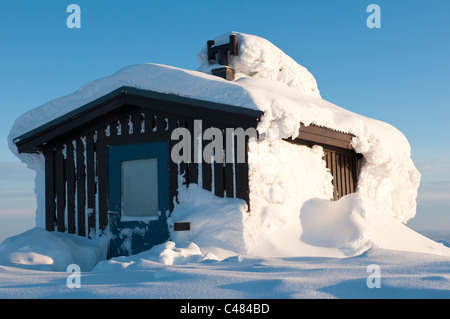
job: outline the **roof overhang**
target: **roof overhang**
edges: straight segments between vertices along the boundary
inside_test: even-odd
[[[343,149],[353,150],[351,142],[354,136],[353,134],[337,131],[329,128],[313,125],[305,126],[302,122],[298,135],[295,139],[295,141],[301,144],[310,145],[320,145],[331,146]]]
[[[206,119],[212,122],[233,127],[255,127],[263,111],[243,107],[224,104],[164,93],[124,86],[117,89],[99,98],[79,107],[68,113],[19,136],[13,140],[18,149],[19,153],[35,153],[43,150],[47,144],[74,133],[89,129],[98,122],[103,120],[121,109],[140,108],[146,108],[158,113],[170,114],[197,119]],[[302,122],[298,135],[293,141],[306,145],[325,145],[352,150],[351,141],[354,135],[314,125],[305,126]]]
[[[257,121],[262,114],[262,111],[242,107],[218,103],[170,94],[124,86],[115,90],[64,115],[48,122],[13,139],[13,141],[18,148],[19,153],[35,153],[40,151],[51,141],[70,134],[75,131],[79,131],[81,127],[86,127],[122,108],[127,107],[134,107],[147,108],[160,113],[180,115],[193,118],[205,119],[230,125],[244,127],[256,126]]]

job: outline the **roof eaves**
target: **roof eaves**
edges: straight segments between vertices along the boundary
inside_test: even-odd
[[[71,120],[89,111],[96,106],[118,97],[121,95],[126,95],[128,94],[151,98],[163,101],[187,104],[215,111],[219,111],[247,116],[257,118],[263,113],[261,111],[244,107],[225,104],[192,98],[168,93],[164,93],[127,86],[123,86],[115,90],[77,108],[61,116],[46,123],[23,134],[13,139],[14,145],[24,141]]]

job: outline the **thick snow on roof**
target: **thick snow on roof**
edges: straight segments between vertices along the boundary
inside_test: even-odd
[[[229,35],[233,34],[237,35],[238,41],[238,56],[230,56],[229,66],[234,69],[236,78],[247,77],[262,78],[284,83],[289,86],[294,88],[303,93],[311,96],[320,97],[320,95],[315,78],[306,68],[300,65],[294,60],[277,47],[267,40],[257,36],[245,34],[237,32],[231,32],[222,35],[214,39],[215,45],[220,45],[229,41]],[[209,74],[213,68],[220,67],[220,65],[210,64],[207,57],[207,47],[205,45],[197,56],[197,59],[200,65],[198,70]]]
[[[12,141],[16,137],[86,104],[123,86],[128,86],[203,100],[260,110],[264,112],[258,127],[261,136],[281,138],[288,138],[297,136],[301,121],[306,125],[314,124],[353,134],[353,148],[364,156],[354,204],[360,205],[358,209],[351,205],[343,205],[354,207],[349,211],[358,213],[366,222],[363,228],[359,222],[350,226],[359,230],[351,235],[350,246],[360,242],[352,251],[360,252],[362,248],[374,244],[373,239],[380,236],[365,236],[374,223],[367,222],[369,211],[392,219],[400,224],[414,217],[416,210],[416,199],[420,176],[411,159],[410,145],[404,135],[391,125],[359,115],[324,100],[320,96],[315,79],[309,72],[265,39],[238,33],[239,56],[231,59],[231,65],[235,70],[238,78],[234,81],[228,81],[209,74],[211,67],[205,59],[205,47],[198,54],[200,71],[192,71],[156,64],[140,64],[124,68],[112,75],[88,83],[72,94],[49,102],[25,114],[17,119],[10,132],[9,143],[11,150],[17,155],[17,148]],[[274,157],[277,162],[284,163],[282,173],[258,170],[258,164],[251,164],[250,178],[251,196],[266,207],[260,207],[260,220],[252,226],[260,230],[262,225],[279,225],[276,231],[269,227],[266,234],[283,232],[283,224],[298,225],[300,231],[292,233],[292,238],[299,238],[303,224],[317,229],[314,218],[299,219],[299,210],[310,211],[313,206],[320,210],[327,205],[316,203],[305,208],[303,204],[310,199],[317,198],[325,200],[329,198],[331,184],[328,178],[323,178],[316,186],[317,192],[304,192],[301,185],[294,185],[279,176],[311,176],[306,172],[299,172],[297,165],[288,169],[292,152],[298,152],[304,161],[302,166],[315,165],[317,159],[321,159],[321,150],[316,148],[306,151],[293,150],[291,146],[281,144],[281,151]],[[18,154],[23,161],[38,172],[36,191],[38,199],[44,199],[43,161],[39,155]],[[324,166],[315,168],[316,176],[331,176]],[[284,210],[280,203],[288,204],[291,216],[283,216],[276,213]],[[37,220],[43,215],[43,205],[38,203]],[[216,39],[217,44],[225,42],[229,34],[225,34]],[[270,138],[260,143],[261,147],[270,149]],[[314,244],[313,236],[309,234],[305,238]],[[249,235],[246,240],[260,240]],[[309,194],[308,198],[298,192]],[[349,245],[343,248],[348,251]]]

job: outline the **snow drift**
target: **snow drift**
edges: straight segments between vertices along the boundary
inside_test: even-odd
[[[49,102],[25,114],[16,120],[8,138],[11,151],[36,171],[37,225],[43,226],[44,163],[41,155],[18,154],[12,139],[24,133],[123,86],[128,86],[264,111],[258,127],[260,140],[251,140],[249,145],[250,213],[246,213],[246,204],[239,200],[220,199],[193,185],[180,192],[180,203],[172,214],[172,221],[191,221],[192,230],[186,234],[173,234],[172,242],[185,246],[187,242],[195,242],[203,255],[210,253],[221,258],[235,254],[249,254],[269,256],[353,256],[373,247],[435,253],[450,255],[449,250],[409,230],[403,223],[414,217],[416,209],[416,198],[421,176],[411,159],[410,145],[404,135],[391,125],[353,113],[322,99],[312,74],[265,39],[238,32],[239,56],[231,59],[231,66],[236,70],[237,80],[227,81],[209,74],[212,67],[206,60],[205,47],[198,53],[199,71],[192,71],[155,64],[143,64],[127,67],[112,75],[88,83],[72,94]],[[322,159],[323,148],[300,146],[282,140],[296,137],[301,123],[308,125],[313,124],[353,134],[352,146],[364,156],[356,194],[347,196],[336,202],[328,201],[332,196],[331,176]],[[217,45],[228,40],[228,33],[215,39]],[[169,245],[161,251],[177,249]]]
[[[210,192],[200,187],[196,184],[190,184],[188,188],[181,189],[178,196],[179,204],[176,204],[173,212],[168,221],[171,230],[173,223],[187,221],[191,223],[191,230],[188,232],[171,232],[171,240],[179,245],[185,242],[193,242],[200,247],[201,251],[206,254],[211,254],[219,259],[223,259],[236,254],[246,254],[247,252],[244,236],[245,221],[248,216],[247,211],[247,204],[243,200],[235,198],[221,198],[214,195]]]
[[[57,271],[66,271],[68,265],[73,264],[80,266],[81,271],[90,271],[100,261],[106,259],[107,247],[110,239],[106,236],[97,238],[92,240],[75,235],[56,232],[49,232],[41,228],[34,228],[21,234],[9,238],[0,243],[0,264],[8,266],[18,267],[36,270]]]

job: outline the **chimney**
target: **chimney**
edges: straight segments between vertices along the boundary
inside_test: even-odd
[[[229,35],[229,43],[224,44],[220,45],[215,45],[215,42],[212,40],[207,41],[207,49],[208,59],[210,64],[218,64],[223,66],[223,67],[212,69],[212,74],[223,78],[232,81],[235,77],[233,69],[229,67],[229,55],[238,56],[237,35]]]

